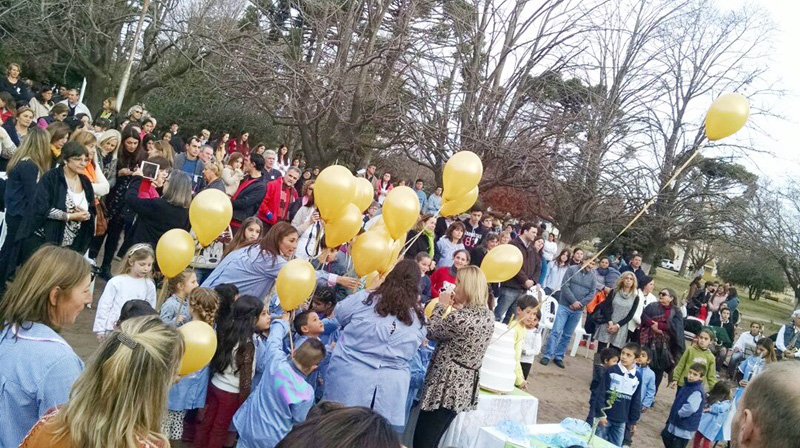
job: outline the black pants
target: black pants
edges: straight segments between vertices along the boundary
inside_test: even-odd
[[[526,363],[522,362],[520,363],[523,376],[523,379],[526,380],[530,371],[532,364],[530,363]]]
[[[445,432],[456,416],[457,412],[444,408],[439,408],[432,411],[420,411],[415,430],[413,444],[414,448],[436,448]]]
[[[107,230],[105,235],[96,237],[92,241],[89,254],[90,258],[96,259],[99,254],[105,240],[105,247],[102,262],[102,270],[109,270],[122,233],[124,228],[124,221],[121,219],[115,219],[113,220],[109,220]]]
[[[665,448],[686,448],[690,440],[678,437],[668,432],[666,428],[661,432],[661,437]]]
[[[21,242],[16,240],[17,234],[23,219],[23,216],[15,216],[7,214],[5,221],[7,228],[7,235],[0,252],[0,285],[4,291],[6,281],[12,277],[15,271],[19,257]]]

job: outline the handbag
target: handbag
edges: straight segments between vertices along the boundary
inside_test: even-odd
[[[667,344],[660,340],[655,340],[649,343],[652,354],[651,367],[657,371],[668,371],[673,367],[674,363],[672,355]]]
[[[95,198],[96,215],[95,218],[95,229],[94,236],[100,236],[105,235],[108,227],[108,222],[106,216],[107,212],[105,207],[103,203],[99,198]]]

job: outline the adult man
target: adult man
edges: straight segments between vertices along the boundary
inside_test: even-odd
[[[362,177],[363,177],[370,181],[373,187],[373,190],[377,190],[379,178],[375,174],[377,168],[375,164],[370,163],[366,168],[364,173]]]
[[[735,448],[796,448],[800,439],[800,425],[795,423],[800,413],[800,362],[781,362],[770,364],[748,384],[739,402],[732,421],[731,446]]]
[[[543,365],[547,365],[552,360],[559,368],[564,368],[563,358],[568,344],[574,330],[580,321],[585,307],[592,299],[596,291],[596,278],[594,272],[594,263],[593,256],[589,253],[588,260],[582,265],[570,266],[565,273],[558,300],[558,307],[554,324],[547,342],[545,356],[539,361]]]
[[[795,310],[792,314],[790,323],[781,326],[776,336],[776,342],[775,347],[778,354],[785,359],[800,358],[800,310]]]
[[[178,133],[179,129],[179,125],[173,121],[170,125],[170,131],[172,135],[170,142],[170,144],[173,148],[176,154],[182,153],[184,150],[185,144],[183,140]]]
[[[79,101],[79,93],[78,89],[68,89],[67,97],[68,98],[60,102],[67,105],[69,110],[68,117],[72,117],[76,115],[81,113],[85,114],[89,117],[90,121],[92,116],[87,106]]]
[[[425,191],[423,189],[424,183],[422,179],[416,179],[414,190],[418,197],[420,204],[420,210],[424,209],[427,198]]]
[[[535,225],[531,223],[525,223],[521,229],[521,234],[510,243],[517,247],[523,253],[523,263],[518,273],[507,281],[502,283],[500,287],[496,306],[494,310],[496,320],[507,322],[514,313],[514,305],[518,297],[528,289],[535,285],[541,270],[541,257],[539,252],[543,245],[543,240],[537,237],[537,230]]]
[[[428,213],[434,215],[438,213],[441,208],[442,204],[442,187],[437,187],[434,191],[426,200],[424,208],[422,210],[423,213]]]
[[[572,266],[578,265],[582,265],[583,263],[584,256],[584,252],[581,248],[576,248],[574,251],[569,264]]]
[[[223,180],[221,179],[220,174],[219,166],[215,163],[208,163],[204,166],[203,175],[204,183],[203,190],[210,189],[217,189],[225,193],[225,185]]]
[[[628,271],[633,272],[636,277],[639,284],[641,284],[646,274],[641,267],[642,263],[642,255],[637,253],[632,256],[632,257],[628,265],[620,269],[620,274]]]
[[[233,217],[231,221],[231,226],[233,230],[238,229],[244,220],[256,214],[266,192],[266,180],[262,173],[265,162],[263,156],[256,154],[251,155],[250,160],[245,162],[244,170],[248,173],[242,180],[237,190],[231,198],[233,209]]]
[[[204,164],[208,164],[209,162],[213,163],[214,149],[210,145],[206,144],[201,147],[199,157],[203,162]]]
[[[185,172],[191,177],[193,189],[195,188],[202,178],[202,174],[205,164],[199,157],[201,150],[201,144],[199,138],[194,135],[185,146],[185,152],[180,154],[176,155],[174,163],[175,169]]]
[[[257,216],[269,227],[279,221],[289,221],[289,210],[290,206],[297,198],[298,194],[294,186],[301,174],[298,168],[293,166],[288,168],[285,176],[276,179],[267,183],[267,188],[266,193],[258,210]]]
[[[463,243],[466,249],[471,250],[479,245],[481,240],[485,233],[485,231],[481,225],[481,219],[483,215],[483,210],[477,207],[473,207],[470,211],[470,217],[464,221],[466,229],[463,239]]]
[[[275,151],[271,150],[266,150],[263,155],[265,160],[265,165],[264,172],[262,173],[265,177],[267,182],[270,182],[282,176],[282,174],[279,170],[274,167],[277,157]]]

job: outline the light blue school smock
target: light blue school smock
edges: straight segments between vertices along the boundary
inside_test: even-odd
[[[390,314],[383,318],[373,310],[379,298],[375,297],[370,305],[363,304],[371,292],[364,290],[347,297],[337,304],[334,314],[342,327],[341,333],[332,355],[325,377],[324,399],[339,402],[349,406],[361,406],[370,407],[383,416],[393,425],[400,427],[405,424],[405,406],[411,377],[410,364],[426,334],[426,329],[412,312],[413,322],[409,327]]]
[[[49,409],[68,401],[70,388],[83,369],[84,364],[66,341],[51,328],[43,323],[25,322],[22,326],[8,325],[0,331],[0,417],[0,447],[15,447],[19,445],[28,432]]]
[[[201,369],[184,376],[176,383],[170,387],[168,399],[168,409],[174,411],[190,410],[203,408],[205,404],[208,387],[210,379],[210,372],[208,364]]]

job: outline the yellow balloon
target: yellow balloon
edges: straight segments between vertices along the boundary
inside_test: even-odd
[[[331,222],[325,224],[325,241],[328,248],[336,247],[354,238],[358,233],[363,223],[361,212],[355,204],[348,204],[345,208],[345,213]]]
[[[374,271],[368,274],[367,274],[364,285],[365,289],[369,289],[373,282],[378,279],[380,274],[376,271]]]
[[[165,276],[170,278],[175,276],[188,267],[194,256],[195,246],[194,240],[190,234],[184,230],[175,228],[165,232],[160,238],[157,244],[156,251],[156,258],[158,263],[158,267]]]
[[[370,230],[358,236],[353,243],[351,250],[351,254],[355,270],[358,276],[364,276],[371,272],[376,271],[384,267],[387,259],[390,256],[392,248],[392,240],[386,235],[380,232]]]
[[[419,198],[413,190],[406,186],[400,186],[392,189],[387,195],[384,202],[382,210],[382,215],[387,228],[392,238],[396,239],[406,234],[419,218],[420,208]]]
[[[217,343],[216,333],[212,327],[203,321],[191,321],[180,327],[178,331],[182,334],[184,342],[184,353],[181,362],[179,374],[184,375],[199,370],[209,363],[213,357],[216,349]]]
[[[480,158],[474,153],[470,151],[460,151],[455,154],[446,162],[443,172],[443,178],[444,190],[443,199],[446,201],[455,199],[469,192],[478,185],[482,176],[483,168]]]
[[[332,221],[342,215],[345,211],[345,206],[353,201],[355,194],[355,179],[351,172],[345,167],[338,165],[333,165],[323,169],[315,181],[314,188],[314,199],[321,216],[326,222]]]
[[[424,311],[426,318],[430,319],[431,316],[435,307],[439,302],[439,298],[434,298],[425,306]],[[447,317],[452,311],[452,307],[448,306],[443,315],[443,317]]]
[[[382,268],[378,270],[381,275],[385,274],[389,272],[392,268],[396,261],[399,257],[404,247],[406,240],[406,236],[404,235],[400,238],[392,241],[391,247],[391,251],[385,263]]]
[[[301,305],[314,291],[316,284],[316,274],[314,268],[307,260],[299,259],[293,259],[284,265],[279,272],[276,281],[276,288],[281,305],[286,312],[294,309]]]
[[[466,194],[451,200],[446,200],[443,204],[439,212],[440,216],[453,216],[464,212],[470,209],[476,203],[479,193],[479,187],[476,186]]]
[[[366,211],[373,202],[375,191],[371,182],[365,178],[361,177],[357,177],[355,180],[355,193],[353,202],[358,208],[362,212]]]
[[[742,95],[738,93],[728,93],[721,96],[714,101],[708,110],[705,121],[705,131],[709,140],[717,140],[732,135],[744,126],[749,116],[750,110],[748,100]]]
[[[495,247],[486,254],[481,264],[481,268],[485,275],[487,282],[502,282],[508,280],[517,274],[522,267],[523,261],[523,255],[519,248],[510,244],[503,244]]]
[[[190,223],[200,245],[204,247],[207,246],[217,238],[228,226],[232,218],[233,210],[231,201],[225,192],[215,189],[206,189],[198,194],[192,201],[190,206],[189,213]]]

